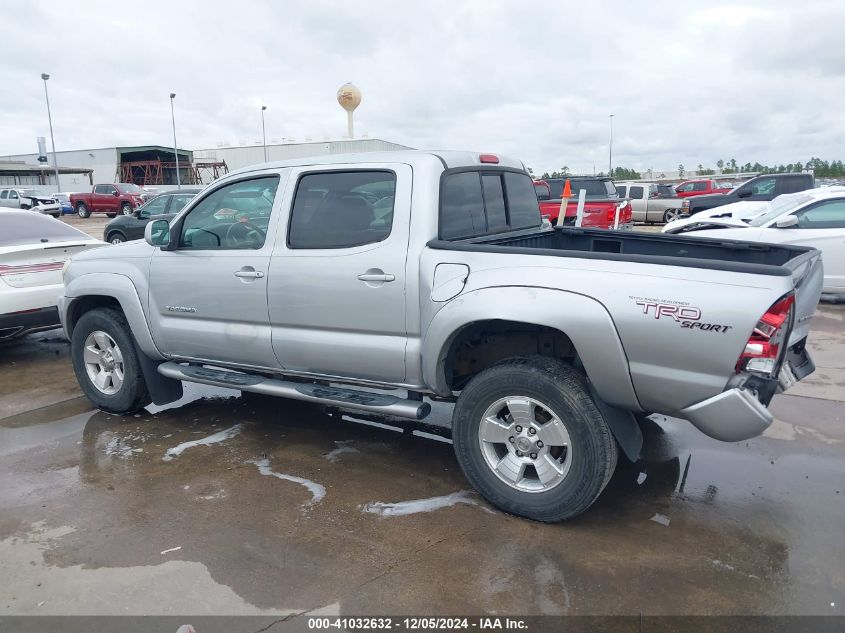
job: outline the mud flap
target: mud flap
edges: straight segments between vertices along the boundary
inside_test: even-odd
[[[161,375],[156,368],[164,361],[155,360],[149,357],[140,349],[136,342],[135,347],[139,360],[144,378],[151,398],[154,404],[159,405],[164,405],[178,400],[183,397],[183,386],[181,381]]]
[[[589,386],[591,397],[610,428],[617,442],[629,460],[634,463],[640,459],[643,442],[642,432],[633,413],[629,411],[615,407],[604,402],[590,382]]]

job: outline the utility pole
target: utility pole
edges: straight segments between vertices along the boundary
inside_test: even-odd
[[[610,126],[610,131],[609,154],[609,166],[608,175],[612,177],[612,154],[613,132],[613,120],[614,114],[611,113],[609,116]]]

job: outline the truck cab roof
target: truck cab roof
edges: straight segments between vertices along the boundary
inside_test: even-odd
[[[382,163],[386,162],[414,164],[437,161],[446,169],[477,166],[504,167],[525,171],[525,166],[521,161],[504,155],[450,150],[402,150],[383,152],[365,152],[307,157],[302,157],[253,165],[230,172],[229,176],[267,169],[278,168],[357,163]],[[482,161],[482,157],[491,157],[490,161]]]

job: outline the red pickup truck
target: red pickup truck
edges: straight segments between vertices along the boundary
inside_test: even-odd
[[[135,184],[129,183],[116,183],[112,184],[98,184],[93,186],[91,193],[72,193],[69,197],[69,202],[81,218],[87,218],[93,213],[104,213],[113,218],[119,213],[126,215],[131,215],[135,209],[151,198],[152,194],[146,192]]]
[[[731,191],[733,187],[729,183],[710,179],[694,179],[681,182],[675,189],[677,196],[681,198],[712,194],[722,194]]]
[[[581,226],[587,228],[613,229],[616,224],[618,211],[618,229],[628,229],[633,226],[632,207],[629,201],[620,197],[611,179],[606,177],[574,177],[567,179],[534,180],[535,191],[537,195],[541,214],[548,217],[554,226],[559,218],[563,190],[568,179],[572,195],[566,207],[563,226],[575,226],[576,220],[579,190],[586,189],[584,212]]]

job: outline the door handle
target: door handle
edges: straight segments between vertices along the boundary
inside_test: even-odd
[[[395,276],[393,274],[377,273],[364,273],[357,276],[357,279],[362,281],[369,282],[391,282],[395,280]]]
[[[260,271],[250,270],[239,270],[234,273],[235,276],[241,278],[250,278],[255,279],[264,277],[264,273]]]

